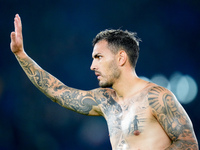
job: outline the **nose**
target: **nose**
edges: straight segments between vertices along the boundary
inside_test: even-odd
[[[90,68],[90,69],[94,71],[96,69],[95,64],[95,60],[93,60],[91,65]]]

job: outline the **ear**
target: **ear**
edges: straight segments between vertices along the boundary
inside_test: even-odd
[[[128,59],[127,54],[124,50],[120,50],[118,53],[118,62],[120,66],[126,65],[125,64],[127,61],[127,57]]]

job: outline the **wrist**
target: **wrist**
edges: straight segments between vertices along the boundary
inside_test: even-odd
[[[27,57],[27,55],[23,49],[22,51],[20,51],[13,54],[18,58],[22,59]]]

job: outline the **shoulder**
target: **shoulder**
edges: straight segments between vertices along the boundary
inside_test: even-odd
[[[165,110],[168,109],[173,109],[174,107],[179,108],[177,107],[181,107],[181,106],[176,97],[171,91],[161,86],[155,85],[150,88],[149,87],[148,94],[148,99],[150,107],[154,110],[152,111],[159,113],[159,112],[163,112],[164,108]]]
[[[98,104],[98,110],[99,114],[100,114],[105,117],[105,113],[106,115],[109,111],[110,113],[110,107],[115,105],[116,103],[114,99],[115,99],[116,95],[114,90],[109,88],[99,88],[95,89],[91,91],[93,95],[93,97]]]
[[[174,94],[169,90],[161,86],[153,86],[153,87],[149,89],[148,96],[149,105],[151,109],[153,114],[157,119],[162,119],[160,118],[167,120],[167,121],[169,124],[173,122],[175,118],[180,118],[180,116],[182,116],[181,118],[185,118],[180,120],[183,122],[187,121],[186,120],[190,122],[187,114],[182,106],[179,102]]]
[[[114,90],[109,88],[96,88],[98,89],[94,89],[90,92],[92,92],[93,96],[97,102],[98,103],[102,103],[102,101],[106,101],[112,97],[112,98],[116,96],[116,94]]]
[[[173,93],[169,90],[161,86],[154,84],[152,84],[154,85],[150,87],[148,91],[148,96],[151,100],[151,97],[153,99],[157,98],[155,99],[159,99],[159,100],[168,95],[170,95],[174,97],[175,97]]]
[[[175,99],[175,95],[168,89],[158,85],[154,84],[154,85],[150,87],[148,91],[148,95],[149,99],[155,99],[160,100],[167,97],[168,96],[174,97]]]

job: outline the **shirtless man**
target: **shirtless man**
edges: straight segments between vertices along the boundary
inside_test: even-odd
[[[169,90],[157,85],[143,80],[137,77],[135,70],[136,63],[139,53],[139,46],[138,41],[134,36],[135,34],[127,31],[117,30],[106,30],[98,34],[93,41],[94,48],[92,54],[93,60],[91,68],[95,73],[99,81],[99,85],[101,88],[94,89],[89,91],[85,91],[72,88],[65,85],[60,81],[37,65],[24,51],[22,33],[22,27],[19,15],[17,14],[14,20],[15,31],[11,33],[11,49],[25,72],[34,85],[53,101],[66,108],[85,115],[102,116],[106,119],[108,126],[112,148],[114,150],[152,150],[177,149],[198,150],[198,144],[194,133],[192,124],[187,114],[174,95]]]

